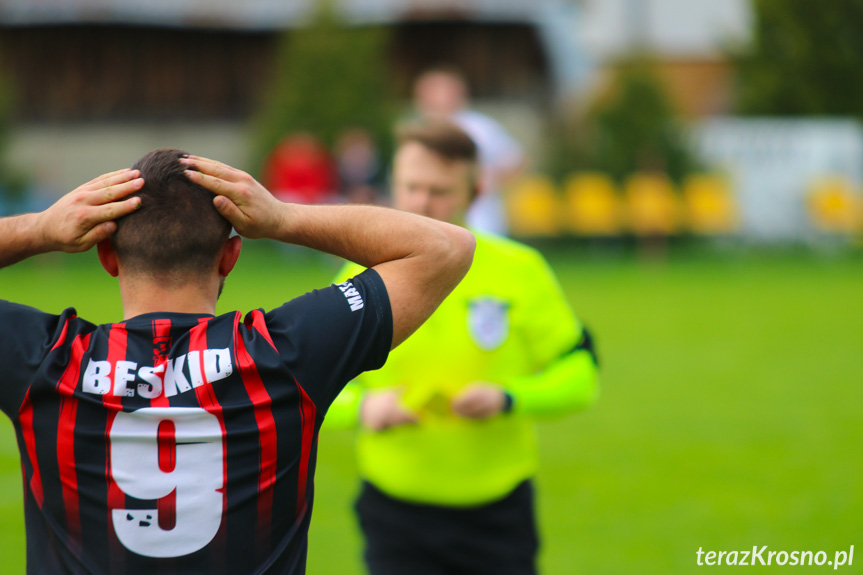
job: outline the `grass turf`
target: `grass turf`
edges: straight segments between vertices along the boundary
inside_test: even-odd
[[[555,249],[549,256],[578,314],[594,330],[602,358],[603,396],[593,410],[557,421],[540,423],[541,468],[538,480],[539,514],[543,535],[542,565],[545,575],[593,574],[643,575],[693,572],[698,548],[730,551],[768,545],[770,550],[825,550],[829,556],[859,542],[863,524],[863,435],[859,430],[859,413],[863,400],[863,364],[857,354],[863,347],[863,262],[859,256],[817,258],[806,255],[677,254],[664,262],[644,262],[627,256],[591,257],[576,249]],[[362,574],[360,538],[350,510],[357,485],[350,432],[325,432],[321,438],[309,559],[310,575]],[[0,296],[55,312],[74,303],[82,316],[101,323],[122,316],[114,281],[99,272],[93,253],[75,256],[46,256],[0,271]],[[226,287],[219,309],[270,307],[329,280],[338,265],[297,250],[283,252],[267,246],[246,253]],[[0,422],[0,571],[13,575],[24,572],[24,540],[18,455],[10,424]],[[797,568],[794,572],[814,572],[825,568]]]

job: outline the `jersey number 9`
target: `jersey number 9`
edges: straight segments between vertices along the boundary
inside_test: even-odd
[[[158,508],[116,509],[112,510],[113,528],[120,542],[129,550],[144,556],[164,558],[187,555],[203,548],[214,538],[221,524],[223,512],[223,454],[221,425],[217,417],[200,408],[144,408],[131,412],[118,412],[110,431],[111,473],[118,487],[128,496],[141,500],[158,500],[174,493],[175,515],[173,528],[165,529],[160,526]],[[160,435],[169,437],[173,426],[173,455],[169,466],[164,463],[165,446],[160,447]]]

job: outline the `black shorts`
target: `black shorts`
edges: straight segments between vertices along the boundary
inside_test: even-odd
[[[536,575],[536,554],[539,546],[534,510],[534,496],[531,482],[525,481],[503,499],[484,506],[465,508],[456,508],[408,503],[393,499],[366,482],[355,505],[366,541],[364,557],[371,575]]]

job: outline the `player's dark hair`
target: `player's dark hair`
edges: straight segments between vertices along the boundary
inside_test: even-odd
[[[462,161],[471,165],[470,175],[472,195],[471,200],[475,199],[478,192],[477,184],[478,178],[478,150],[476,144],[466,132],[454,123],[448,121],[440,120],[438,121],[427,121],[403,124],[396,128],[396,141],[399,148],[409,143],[414,142],[419,144],[438,155],[450,161]]]
[[[183,173],[188,167],[178,161],[186,153],[177,149],[159,149],[146,154],[134,164],[133,169],[139,169],[145,185],[135,194],[142,199],[139,209],[117,220],[117,230],[111,238],[121,264],[128,271],[145,274],[172,283],[186,283],[199,275],[212,270],[220,251],[230,234],[231,225],[214,207],[212,193],[190,181]]]

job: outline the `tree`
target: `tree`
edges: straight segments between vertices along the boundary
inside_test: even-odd
[[[859,0],[831,0],[827,2],[813,2],[809,0],[753,0],[756,19],[753,45],[750,51],[736,58],[739,85],[738,108],[741,113],[767,115],[848,115],[863,119],[863,75],[859,72],[863,59],[863,37],[859,29],[863,16],[863,3]]]
[[[11,121],[14,98],[14,86],[4,66],[0,66],[0,216],[4,215],[4,211],[15,210],[23,201],[28,183],[26,176],[21,172],[11,167],[7,161],[6,154],[11,126]]]
[[[382,28],[349,28],[340,22],[330,0],[320,3],[312,21],[307,27],[284,33],[281,39],[274,68],[273,81],[265,102],[254,122],[253,163],[260,168],[271,150],[286,134],[301,132],[309,133],[331,147],[338,134],[348,126],[365,128],[380,143],[386,141],[393,117],[387,91],[385,55],[388,39],[388,33]]]
[[[615,90],[607,97],[599,102],[578,125],[571,147],[576,169],[605,171],[621,182],[633,172],[648,170],[665,171],[674,181],[679,181],[697,167],[697,162],[687,143],[670,99],[661,82],[652,71],[649,62],[636,61],[621,67]]]

